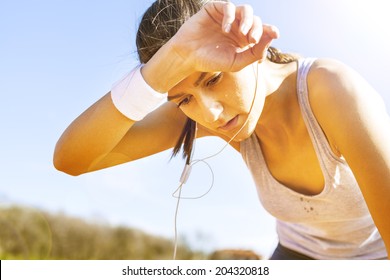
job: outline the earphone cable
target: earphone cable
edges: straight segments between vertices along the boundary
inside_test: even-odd
[[[187,163],[182,174],[179,187],[175,191],[172,195],[173,197],[177,198],[177,201],[174,218],[174,245],[173,260],[176,260],[177,249],[178,245],[178,238],[177,221],[180,199],[198,199],[203,197],[209,193],[213,187],[214,183],[214,173],[210,165],[206,160],[213,158],[222,153],[225,149],[245,127],[249,120],[249,116],[241,127],[225,145],[216,153],[201,159],[194,160],[190,160],[188,165]],[[185,184],[190,175],[191,167],[200,162],[202,162],[207,165],[211,173],[212,178],[210,186],[208,190],[203,194],[199,196],[195,197],[182,197],[181,194],[183,185]],[[254,69],[255,79],[255,87],[253,99],[250,107],[248,116],[252,110],[254,106],[257,93],[258,85],[258,68],[259,63],[257,63],[257,70]],[[191,159],[194,153],[195,146],[196,134],[191,155]],[[176,196],[177,191],[178,195]]]

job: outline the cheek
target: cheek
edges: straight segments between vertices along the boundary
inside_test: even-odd
[[[246,79],[241,78],[236,80],[231,84],[227,88],[228,92],[225,96],[227,103],[232,106],[243,109],[244,111],[248,111],[252,104],[255,94],[256,87],[251,78],[252,77],[246,77]]]

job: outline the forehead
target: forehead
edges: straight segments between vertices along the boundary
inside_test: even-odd
[[[197,87],[200,85],[202,81],[208,77],[210,73],[206,72],[195,72],[187,77],[181,81],[170,90],[169,93],[173,92],[182,91],[180,90],[188,89],[188,87]]]

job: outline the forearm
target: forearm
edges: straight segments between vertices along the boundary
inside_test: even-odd
[[[173,37],[168,43],[161,47],[155,55],[143,66],[141,71],[143,77],[148,84],[155,90],[161,93],[170,91],[169,90],[181,81],[190,75],[194,70],[193,66],[191,66],[190,62],[187,57],[187,59],[180,57],[175,50],[175,42]]]
[[[118,111],[112,102],[110,94],[107,94],[84,112],[76,119],[72,122],[59,139],[56,146],[54,154],[54,164],[57,169],[71,175],[78,175],[90,171],[92,165],[109,153],[120,141],[135,122],[127,118]]]
[[[189,68],[181,58],[174,54],[171,44],[167,43],[141,69],[142,77],[136,78],[135,70],[114,86],[111,93],[105,96],[94,104],[77,118],[66,130],[57,143],[54,155],[54,164],[57,169],[72,175],[77,175],[126,162],[133,158],[133,151],[126,155],[122,153],[110,153],[120,142],[135,122],[140,120],[148,113],[150,108],[145,112],[142,108],[144,101],[146,106],[151,95],[166,92],[187,76]],[[142,142],[135,145],[145,145]]]

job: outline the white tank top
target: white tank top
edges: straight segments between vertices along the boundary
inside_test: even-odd
[[[356,180],[346,161],[333,153],[322,130],[317,121],[311,109],[309,102],[306,78],[314,59],[298,60],[297,90],[298,98],[302,114],[318,158],[325,181],[324,189],[320,194],[312,196],[302,194],[294,191],[278,182],[271,174],[264,159],[259,141],[254,132],[250,138],[241,142],[240,147],[241,154],[251,173],[257,188],[257,192],[261,202],[266,210],[277,219],[276,225],[280,243],[286,247],[316,259],[376,259],[385,258],[387,254],[384,243],[373,221]]]

